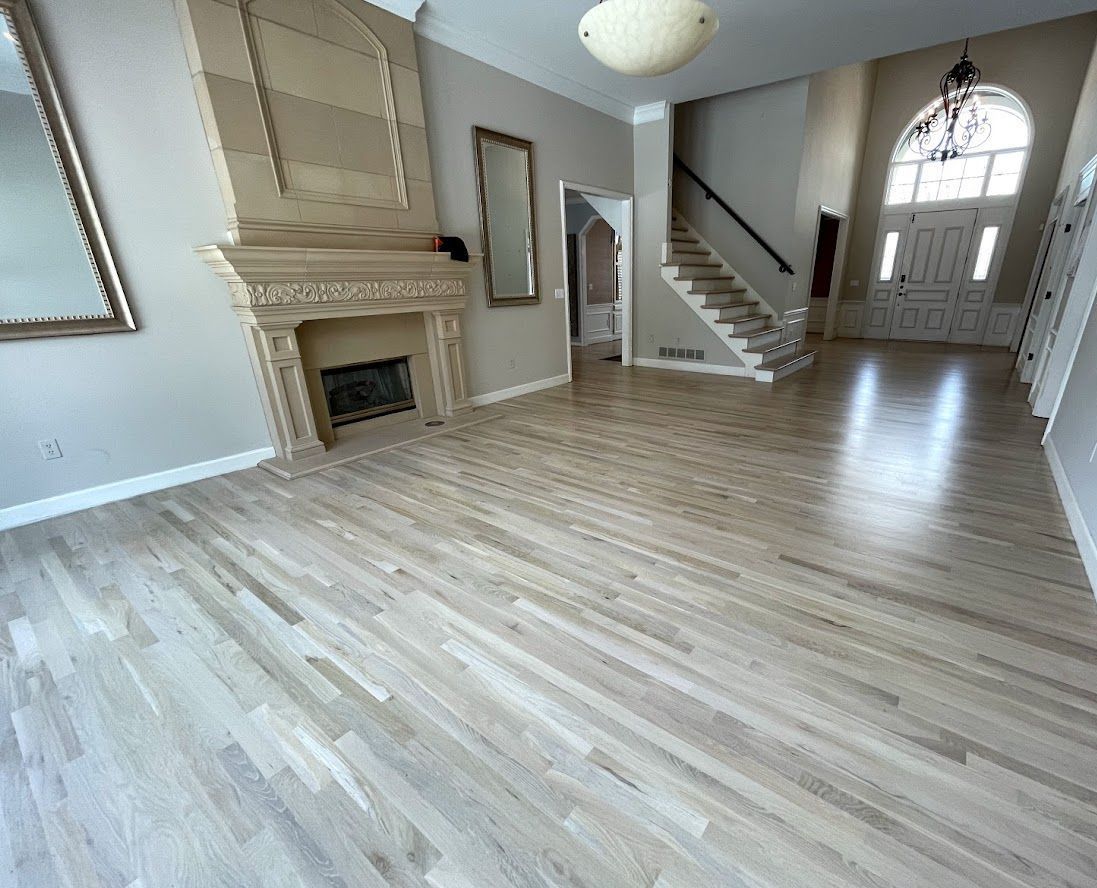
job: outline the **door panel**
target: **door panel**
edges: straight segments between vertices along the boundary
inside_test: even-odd
[[[895,339],[922,341],[946,341],[949,336],[964,276],[971,240],[978,214],[976,210],[957,210],[915,214],[910,226],[890,336]]]
[[[907,236],[910,225],[910,213],[884,215],[881,220],[873,262],[870,287],[865,310],[865,320],[863,335],[867,338],[887,339],[890,334],[895,297],[899,286],[902,261],[905,253]]]

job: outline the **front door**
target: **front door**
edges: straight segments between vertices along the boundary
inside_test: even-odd
[[[889,336],[893,339],[923,341],[948,341],[978,212],[972,209],[920,213],[914,214],[907,233],[896,302]]]

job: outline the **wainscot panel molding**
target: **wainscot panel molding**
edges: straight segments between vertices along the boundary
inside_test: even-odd
[[[836,335],[843,338],[861,338],[864,312],[864,305],[863,301],[847,300],[839,302]]]
[[[154,492],[256,466],[259,462],[276,455],[272,447],[246,452],[97,486],[0,510],[0,532],[13,528]]]
[[[781,342],[790,342],[796,340],[802,340],[806,337],[809,312],[809,307],[797,308],[785,312],[782,317],[782,331]]]
[[[985,334],[981,343],[986,346],[1009,347],[1012,343],[1017,322],[1020,315],[1021,306],[1017,304],[993,304],[990,309]]]

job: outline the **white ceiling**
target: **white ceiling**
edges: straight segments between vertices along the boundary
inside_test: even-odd
[[[1097,9],[1097,0],[708,0],[721,17],[721,27],[712,45],[695,61],[680,71],[654,79],[635,79],[611,72],[588,55],[577,36],[578,21],[597,0],[428,0],[418,12],[416,29],[424,36],[631,123],[635,107],[666,100],[679,102],[741,89],[887,55]],[[371,0],[411,19],[423,0]]]

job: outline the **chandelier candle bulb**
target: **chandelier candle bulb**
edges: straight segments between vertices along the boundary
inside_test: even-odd
[[[594,57],[611,69],[630,76],[651,77],[669,73],[682,67],[698,56],[712,41],[719,27],[719,19],[713,9],[699,0],[604,0],[583,17],[579,25],[580,40]]]

